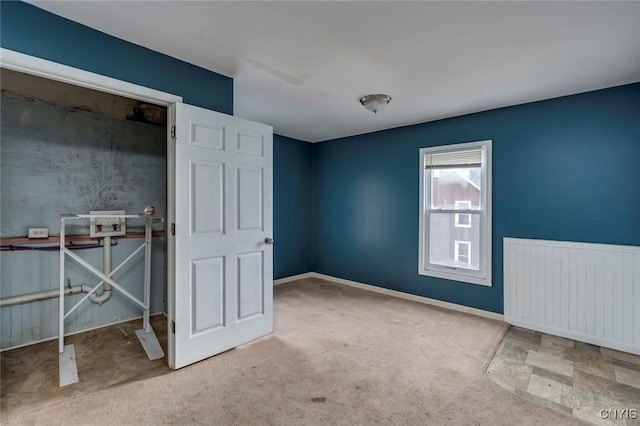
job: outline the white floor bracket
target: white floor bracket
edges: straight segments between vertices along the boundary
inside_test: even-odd
[[[156,336],[152,328],[147,334],[144,329],[140,329],[135,331],[135,333],[139,340],[145,352],[150,360],[155,360],[163,358],[165,354],[164,353]]]
[[[76,383],[79,381],[76,362],[75,349],[73,344],[69,345],[65,345],[63,352],[59,353],[59,385],[60,387]]]

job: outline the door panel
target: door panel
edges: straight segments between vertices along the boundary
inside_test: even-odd
[[[224,126],[218,126],[201,122],[191,122],[190,145],[217,150],[224,150],[225,146],[224,132],[225,128]]]
[[[244,319],[254,315],[263,313],[263,283],[264,269],[263,264],[264,260],[262,251],[249,253],[238,255],[237,259],[238,269],[238,300],[239,302],[237,319]]]
[[[246,154],[259,156],[262,157],[264,150],[264,140],[263,135],[250,134],[246,133],[239,132],[238,135],[236,148],[237,152]]]
[[[212,258],[192,261],[191,275],[192,327],[191,331],[192,335],[212,330],[213,329],[225,325],[224,308],[224,295],[225,283],[224,266],[225,258],[222,256]]]
[[[191,230],[192,234],[203,233],[224,233],[224,193],[225,189],[224,168],[224,164],[215,163],[191,162],[191,198],[190,202],[191,208]]]
[[[271,245],[265,244],[265,239],[272,236],[272,131],[271,127],[179,103],[170,109],[170,116],[175,117],[176,133],[173,151],[175,168],[174,204],[169,213],[170,220],[175,224],[175,236],[170,237],[170,251],[175,259],[174,276],[169,278],[169,316],[175,323],[175,334],[169,338],[170,368],[179,368],[258,338],[273,331],[272,268],[273,254]]]
[[[238,203],[237,207],[238,221],[238,231],[262,230],[263,226],[262,222],[264,217],[262,201],[263,185],[263,169],[255,167],[237,167],[237,197]]]

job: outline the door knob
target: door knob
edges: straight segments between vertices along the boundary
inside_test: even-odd
[[[270,245],[274,244],[274,240],[272,238],[268,237],[266,239],[265,237],[264,243],[268,245]]]

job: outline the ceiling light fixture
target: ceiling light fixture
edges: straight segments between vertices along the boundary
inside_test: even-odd
[[[366,109],[375,113],[385,108],[387,104],[391,101],[391,97],[387,95],[383,94],[370,94],[372,95],[367,95],[360,98],[360,102]]]

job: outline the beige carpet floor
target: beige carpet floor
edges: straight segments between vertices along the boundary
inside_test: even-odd
[[[269,336],[178,371],[66,399],[61,403],[40,409],[11,420],[9,424],[126,424],[305,425],[331,424],[352,425],[392,424],[403,425],[577,425],[582,423],[566,415],[552,411],[504,390],[487,376],[485,368],[506,330],[504,323],[312,279],[280,285],[275,288],[275,332]]]

